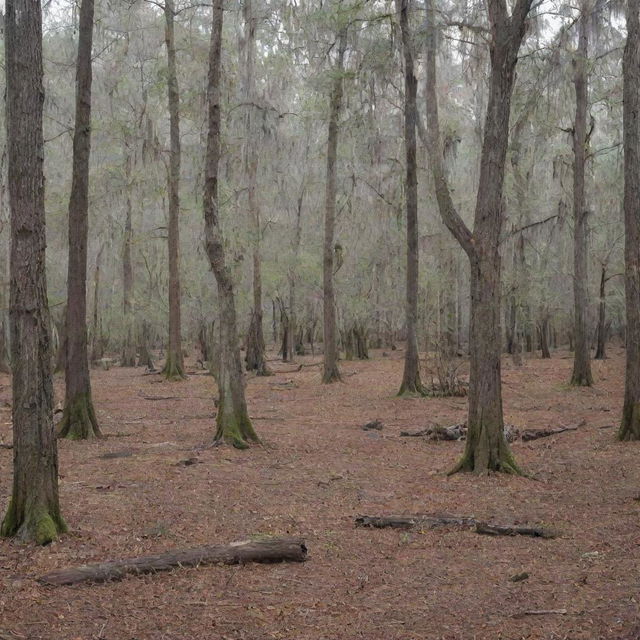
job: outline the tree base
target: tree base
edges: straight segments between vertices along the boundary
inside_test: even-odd
[[[617,434],[617,439],[621,441],[636,441],[640,440],[640,403],[625,403],[623,410],[623,415],[620,427]]]
[[[425,397],[429,394],[425,388],[418,379],[410,382],[404,381],[402,383],[400,389],[397,394],[398,397]]]
[[[593,386],[593,377],[590,371],[586,372],[579,372],[573,371],[572,376],[570,383],[571,386],[577,386],[588,387]]]
[[[338,368],[337,365],[327,368],[326,366],[323,371],[322,382],[324,384],[329,384],[342,381],[342,377]]]
[[[474,429],[468,429],[465,451],[462,457],[454,467],[446,474],[450,476],[459,472],[468,472],[480,475],[487,475],[493,472],[504,473],[512,475],[523,476],[528,476],[517,464],[504,436],[504,425],[498,425],[497,440],[490,437],[486,424],[480,424]],[[475,438],[473,431],[476,431]]]
[[[63,416],[58,428],[58,437],[74,440],[80,440],[97,438],[101,438],[102,434],[98,423],[90,393],[78,394],[72,401],[68,402],[64,408]]]
[[[18,513],[13,500],[12,499],[0,529],[0,537],[14,537],[23,542],[34,542],[39,545],[45,545],[50,543],[60,535],[68,531],[67,526],[58,510],[48,510],[44,507],[32,507],[28,513]]]
[[[168,354],[165,364],[160,374],[168,381],[181,381],[186,379],[187,377],[184,372],[182,365],[173,354]]]
[[[235,448],[243,450],[249,448],[251,443],[260,445],[260,441],[247,414],[239,417],[232,415],[224,415],[222,406],[220,405],[217,420],[217,430],[214,440],[214,444],[218,445],[223,444],[229,444]]]

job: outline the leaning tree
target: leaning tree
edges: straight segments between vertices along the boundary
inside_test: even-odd
[[[532,0],[517,0],[510,16],[505,0],[488,0],[487,5],[490,29],[490,51],[491,69],[488,100],[480,162],[480,172],[473,231],[468,228],[453,203],[443,165],[436,88],[436,30],[433,0],[427,0],[426,93],[430,161],[438,204],[443,221],[469,257],[471,277],[470,343],[470,379],[468,417],[468,432],[464,454],[451,473],[459,471],[521,473],[505,439],[501,389],[501,339],[500,320],[501,274],[500,241],[503,224],[503,188],[509,131],[510,108],[518,53],[525,34],[526,21]]]
[[[226,260],[218,199],[218,177],[221,145],[221,67],[223,12],[223,0],[213,0],[213,11],[207,92],[208,106],[208,132],[205,161],[205,178],[203,204],[205,227],[205,249],[218,286],[220,334],[219,362],[217,368],[217,379],[219,390],[216,442],[227,442],[238,448],[247,448],[250,442],[260,442],[249,417],[245,397],[244,383],[237,329],[237,320],[232,275]]]
[[[51,368],[50,320],[47,297],[45,265],[45,235],[43,109],[42,25],[41,4],[32,0],[7,0],[5,21],[6,87],[8,162],[11,228],[10,291],[10,328],[13,371],[12,386],[12,414],[14,441],[14,465],[12,494],[8,509],[0,528],[0,534],[43,544],[50,542],[67,529],[60,512],[58,493],[58,457],[53,421],[53,391]]]

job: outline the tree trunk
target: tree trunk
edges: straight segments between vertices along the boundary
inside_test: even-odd
[[[58,493],[58,459],[53,420],[53,388],[51,374],[50,320],[46,290],[44,178],[43,170],[44,146],[42,125],[43,107],[42,28],[41,4],[30,0],[7,0],[5,22],[6,102],[7,109],[8,173],[11,219],[10,306],[11,347],[13,368],[12,389],[13,393],[12,410],[14,456],[12,493],[7,512],[0,528],[0,534],[40,544],[49,543],[67,529],[60,512]]]
[[[244,165],[247,182],[247,198],[252,250],[253,282],[253,306],[247,340],[246,360],[247,370],[255,371],[258,376],[271,375],[266,363],[263,324],[261,258],[261,233],[260,208],[256,197],[257,185],[258,151],[258,141],[259,133],[254,124],[253,111],[256,107],[254,69],[256,50],[256,18],[253,12],[252,0],[244,0],[242,5],[244,25],[245,69],[245,83],[244,90],[246,107],[245,124]]]
[[[330,383],[342,380],[338,365],[338,357],[334,281],[334,244],[337,188],[337,149],[340,111],[342,105],[343,89],[344,60],[347,43],[347,28],[345,25],[338,34],[338,53],[336,65],[333,72],[334,76],[330,102],[327,151],[326,187],[325,194],[325,217],[323,263],[323,338],[324,354],[322,383]]]
[[[576,106],[573,136],[574,169],[573,174],[574,234],[574,339],[575,343],[574,362],[571,384],[578,386],[591,386],[593,382],[591,370],[587,324],[587,214],[585,198],[585,166],[588,141],[587,125],[588,95],[587,61],[588,51],[588,27],[589,15],[583,1],[578,25],[579,31],[579,42],[574,61],[574,82],[576,98]]]
[[[88,360],[88,348],[86,314],[89,170],[91,139],[91,109],[92,55],[94,0],[82,0],[79,17],[79,36],[77,58],[76,93],[76,117],[73,148],[72,184],[69,205],[69,239],[68,284],[66,316],[65,402],[62,419],[58,428],[58,436],[72,439],[87,439],[101,436],[92,398]]]
[[[186,567],[196,567],[217,564],[233,565],[260,562],[271,563],[289,561],[301,562],[306,559],[307,549],[304,540],[297,538],[271,538],[264,540],[249,540],[223,545],[206,546],[192,549],[168,551],[160,554],[131,558],[61,570],[55,570],[37,579],[40,583],[51,586],[73,585],[88,582],[103,582],[119,580],[128,575],[140,575]]]
[[[625,393],[622,418],[618,436],[619,440],[640,440],[640,14],[640,0],[627,0],[627,40],[623,58],[624,91],[623,95],[624,149],[624,177],[625,257],[626,327],[626,360]]]
[[[594,358],[597,360],[601,360],[606,358],[606,339],[607,335],[606,314],[606,284],[607,280],[606,275],[606,264],[603,264],[601,268],[601,274],[599,294],[598,319],[596,341],[596,352]]]
[[[131,174],[132,157],[128,154],[125,163],[126,189],[126,214],[123,243],[123,305],[124,327],[124,339],[122,352],[121,365],[127,367],[134,367],[136,363],[136,352],[134,331],[133,296],[133,272],[131,252],[132,240],[132,214],[131,191],[132,187]]]
[[[525,32],[525,22],[532,0],[517,0],[510,16],[500,0],[488,0],[488,9],[492,38],[490,46],[491,60],[491,74],[473,233],[468,228],[457,212],[452,200],[443,166],[436,89],[436,33],[433,0],[427,0],[427,55],[426,59],[428,132],[431,166],[440,213],[446,225],[468,255],[471,269],[470,356],[470,377],[467,438],[463,457],[452,471],[470,471],[483,474],[492,471],[520,473],[504,436],[500,370],[501,366],[500,294],[501,287],[500,240],[503,223],[503,187],[509,128],[510,105],[518,52]]]
[[[541,354],[541,359],[550,359],[551,357],[549,346],[549,317],[548,312],[544,311],[540,324],[538,328],[539,335],[539,339]]]
[[[417,81],[415,76],[408,16],[410,0],[396,0],[396,9],[400,16],[400,24],[402,36],[402,45],[404,56],[404,84],[405,92],[404,115],[404,136],[406,160],[406,181],[405,192],[407,227],[406,313],[406,322],[407,336],[403,376],[398,395],[425,395],[425,390],[421,382],[417,339],[419,258],[418,237],[416,149]]]
[[[103,348],[101,331],[99,319],[99,297],[100,283],[101,261],[104,245],[102,245],[97,253],[94,280],[94,291],[92,319],[92,337],[91,360],[95,362],[103,357]]]
[[[205,180],[203,206],[205,225],[205,249],[217,282],[220,310],[220,355],[218,369],[219,402],[215,442],[227,442],[239,448],[247,448],[249,442],[259,442],[248,415],[237,330],[237,322],[232,277],[225,260],[224,243],[219,217],[218,194],[218,170],[220,155],[220,89],[223,13],[223,0],[213,0],[211,43],[209,59],[209,70],[207,94],[208,100],[208,132],[205,165]]]
[[[180,275],[180,230],[179,226],[180,206],[180,198],[179,193],[181,158],[180,129],[180,100],[177,76],[174,28],[174,19],[175,13],[173,0],[165,0],[164,6],[165,22],[165,40],[167,51],[167,74],[168,102],[170,122],[170,150],[168,174],[169,209],[168,232],[169,292],[169,339],[166,359],[162,374],[167,380],[181,380],[185,378],[183,356],[181,342],[181,298]]]

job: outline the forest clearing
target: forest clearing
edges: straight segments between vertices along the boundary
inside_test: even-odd
[[[344,363],[345,384],[321,386],[316,366],[291,374],[291,365],[272,362],[275,376],[250,378],[246,389],[252,417],[265,442],[248,452],[225,447],[212,447],[215,386],[211,376],[191,375],[186,382],[162,382],[138,369],[95,370],[95,397],[105,438],[81,444],[60,440],[61,503],[71,532],[50,546],[25,549],[8,540],[0,540],[0,636],[4,638],[110,638],[314,639],[329,638],[478,640],[635,638],[640,541],[637,532],[640,484],[637,446],[615,441],[613,425],[622,405],[622,349],[611,347],[611,358],[594,363],[595,387],[567,389],[572,354],[560,350],[552,360],[527,359],[521,369],[504,362],[505,420],[520,429],[580,425],[579,430],[511,446],[532,479],[503,475],[472,479],[465,474],[445,476],[461,453],[464,443],[401,437],[399,432],[464,421],[466,398],[397,398],[395,383],[401,371],[403,352],[372,352],[372,360]],[[306,563],[200,567],[126,579],[108,584],[45,588],[34,579],[55,568],[262,536],[303,536],[310,552]],[[547,524],[558,529],[557,539],[486,536],[455,528],[428,530],[367,529],[354,527],[356,515],[453,514],[510,523]],[[8,498],[10,451],[0,448],[0,503]],[[1,442],[11,442],[6,403],[0,429]],[[364,431],[363,424],[376,418],[384,424],[383,430]],[[520,616],[533,610],[567,610],[560,614]],[[3,376],[1,401],[9,401],[8,379]],[[529,577],[515,583],[509,580],[525,572]]]
[[[0,640],[351,640],[640,640],[640,450],[640,0],[209,0],[0,0],[0,65],[5,79],[0,152]]]

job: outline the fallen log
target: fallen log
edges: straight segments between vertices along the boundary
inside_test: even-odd
[[[253,562],[277,562],[288,561],[301,562],[306,559],[307,551],[304,539],[294,538],[275,538],[265,540],[236,542],[226,545],[215,545],[183,550],[177,550],[159,554],[119,560],[53,571],[38,578],[39,582],[45,585],[57,586],[70,585],[86,582],[102,582],[120,580],[129,574],[138,575],[170,570],[179,567],[193,567],[216,564],[243,564]]]
[[[479,521],[472,517],[448,515],[420,515],[364,516],[355,517],[355,526],[374,528],[395,528],[408,529],[416,527],[421,527],[427,529],[433,529],[446,526],[471,529],[475,527],[476,533],[490,535],[500,535],[509,536],[520,535],[545,538],[555,538],[557,534],[552,528],[541,526],[517,525],[505,525]]]
[[[534,429],[524,430],[521,435],[522,442],[525,442],[555,435],[568,431],[573,431],[579,429],[576,425],[567,427],[540,429]]]
[[[567,609],[550,609],[548,610],[531,610],[513,614],[512,618],[519,618],[529,616],[552,615],[567,615]]]
[[[480,534],[491,535],[511,536],[520,535],[550,539],[556,537],[556,532],[548,527],[540,526],[506,525],[497,524],[485,522],[476,522],[476,533]]]
[[[422,527],[430,529],[449,526],[473,528],[476,524],[476,520],[470,517],[452,516],[448,515],[438,516],[415,515],[417,516],[389,516],[385,517],[369,516],[358,516],[355,520],[356,526],[374,528],[399,528],[406,529],[416,527]]]

